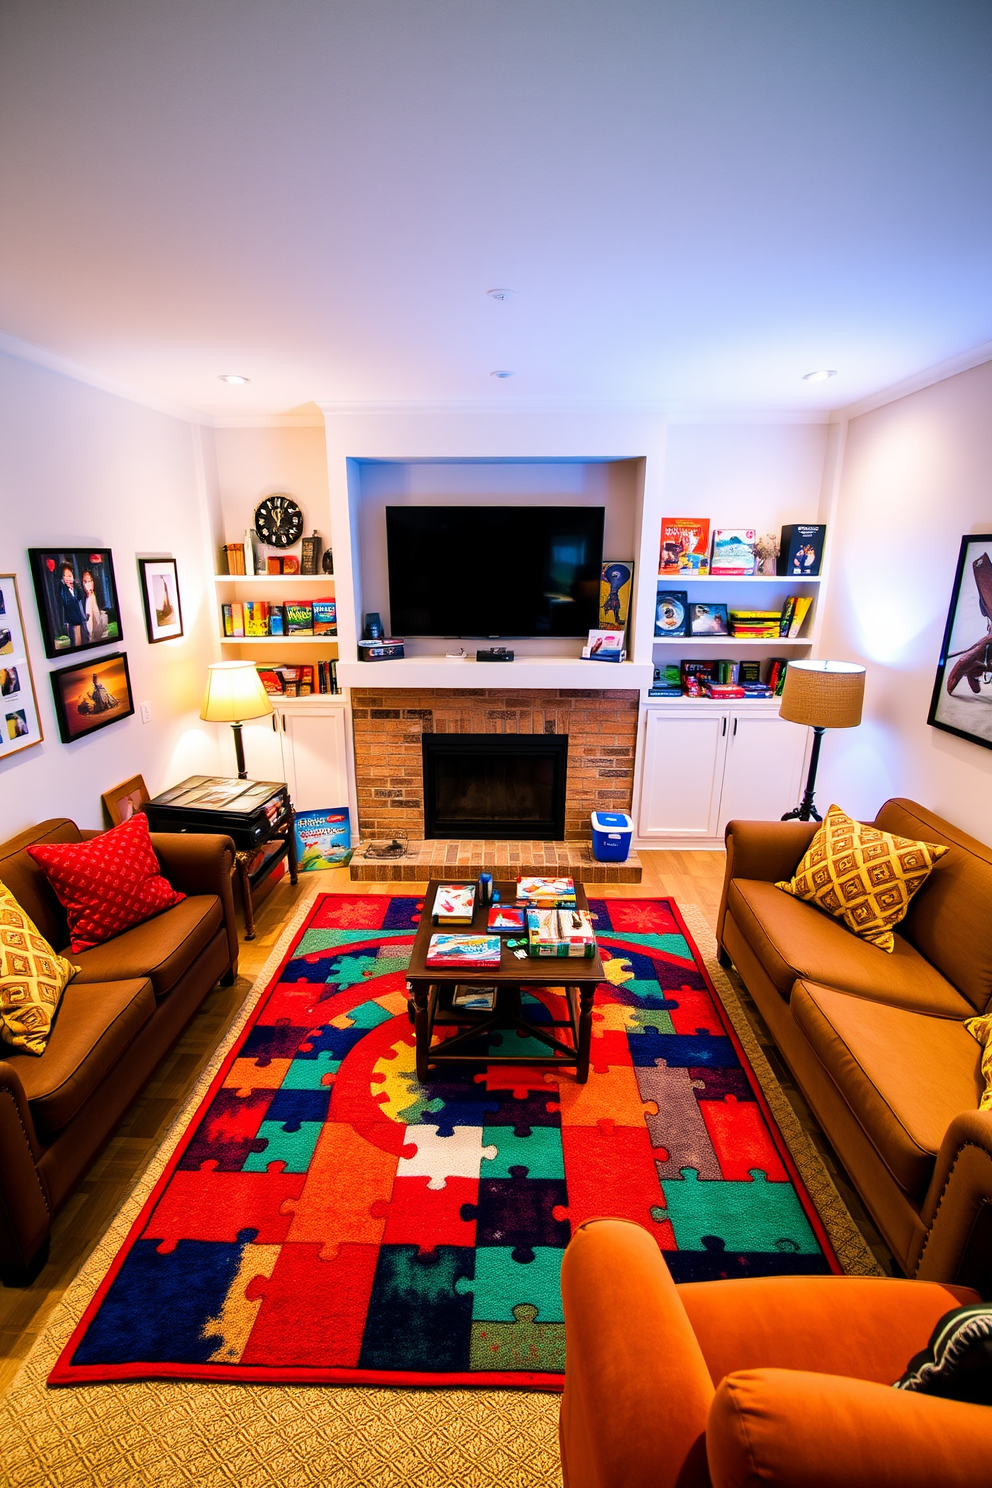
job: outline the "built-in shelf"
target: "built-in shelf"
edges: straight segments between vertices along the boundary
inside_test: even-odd
[[[269,636],[237,637],[220,637],[222,645],[245,645],[268,644],[288,645],[307,644],[318,644],[322,645],[337,644],[337,636],[273,635]]]
[[[747,575],[713,574],[701,575],[685,572],[677,575],[667,576],[658,575],[658,586],[663,587],[672,587],[687,583],[709,583],[732,584],[744,583],[787,584],[820,584],[822,576],[776,575]]]
[[[319,583],[334,585],[334,576],[323,574],[310,575],[294,574],[265,574],[241,574],[214,575],[214,581],[219,584],[234,583],[254,583],[288,585],[304,583],[308,584]]]
[[[542,689],[631,690],[650,687],[654,670],[652,664],[591,662],[575,658],[527,657],[508,663],[480,663],[474,660],[449,661],[443,657],[414,657],[381,662],[337,661],[337,674],[339,686],[373,688],[386,687],[500,689]]]
[[[810,646],[812,642],[810,638],[791,638],[781,637],[759,638],[740,638],[729,635],[707,636],[654,637],[654,646],[678,646],[683,647],[688,644],[697,644],[718,646],[724,649],[741,646],[782,647]]]

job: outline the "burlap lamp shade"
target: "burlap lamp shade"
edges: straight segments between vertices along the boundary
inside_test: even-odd
[[[815,780],[822,737],[827,728],[846,728],[858,726],[861,721],[866,669],[853,663],[824,660],[807,660],[788,663],[780,711],[781,719],[813,728],[814,734],[806,785],[801,804],[782,819],[821,820],[814,806]]]
[[[780,715],[785,720],[812,727],[833,728],[856,727],[861,721],[866,669],[851,663],[823,660],[789,662],[783,691]]]

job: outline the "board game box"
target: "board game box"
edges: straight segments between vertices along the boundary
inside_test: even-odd
[[[437,934],[431,937],[425,962],[428,967],[456,966],[466,971],[499,969],[502,945],[499,935],[479,935]]]

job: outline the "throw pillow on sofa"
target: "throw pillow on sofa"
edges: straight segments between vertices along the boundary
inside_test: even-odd
[[[79,953],[105,941],[179,903],[187,896],[175,890],[160,873],[160,865],[151,843],[146,815],[138,813],[126,822],[84,843],[30,846],[26,850],[43,869],[67,914],[72,953]]]
[[[891,928],[904,918],[913,895],[922,887],[935,863],[948,851],[946,847],[896,836],[857,822],[833,804],[790,882],[778,882],[775,887],[815,905],[845,922],[851,931],[890,954],[895,946]]]
[[[4,884],[0,883],[0,1037],[11,1046],[38,1055],[44,1052],[58,1004],[65,987],[79,969],[56,953]]]
[[[983,1054],[981,1064],[981,1072],[985,1082],[985,1088],[979,1106],[980,1110],[992,1110],[992,1015],[985,1015],[965,1020],[965,1027],[983,1047]]]
[[[982,1405],[992,1405],[992,1309],[987,1302],[978,1302],[952,1310],[939,1319],[933,1330],[927,1347],[911,1359],[904,1374],[895,1383],[894,1388]]]

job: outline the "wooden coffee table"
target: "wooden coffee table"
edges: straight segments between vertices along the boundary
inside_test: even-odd
[[[585,1083],[588,1078],[593,1000],[596,986],[605,979],[598,949],[592,958],[517,958],[505,942],[520,937],[502,936],[501,967],[473,972],[461,967],[427,968],[426,957],[431,936],[440,930],[430,922],[436,893],[441,884],[460,880],[431,880],[425,895],[423,912],[406,976],[411,988],[410,1011],[416,1032],[417,1078],[423,1082],[443,1066],[453,1064],[497,1065],[501,1064],[575,1067],[577,1081]],[[544,1048],[532,1056],[466,1053],[465,1046],[484,1033],[499,1029],[515,1029]],[[564,985],[566,1018],[537,1023],[526,1019],[520,994],[531,988]],[[474,1012],[452,1007],[450,994],[456,984],[496,985],[496,1004],[492,1012]],[[489,906],[476,906],[472,927],[452,927],[451,933],[485,934]],[[516,882],[495,883],[503,906],[515,903]],[[434,1043],[434,1028],[454,1026],[462,1030]],[[589,904],[581,885],[576,885],[576,908],[587,909]],[[570,1042],[550,1030],[569,1030]]]

